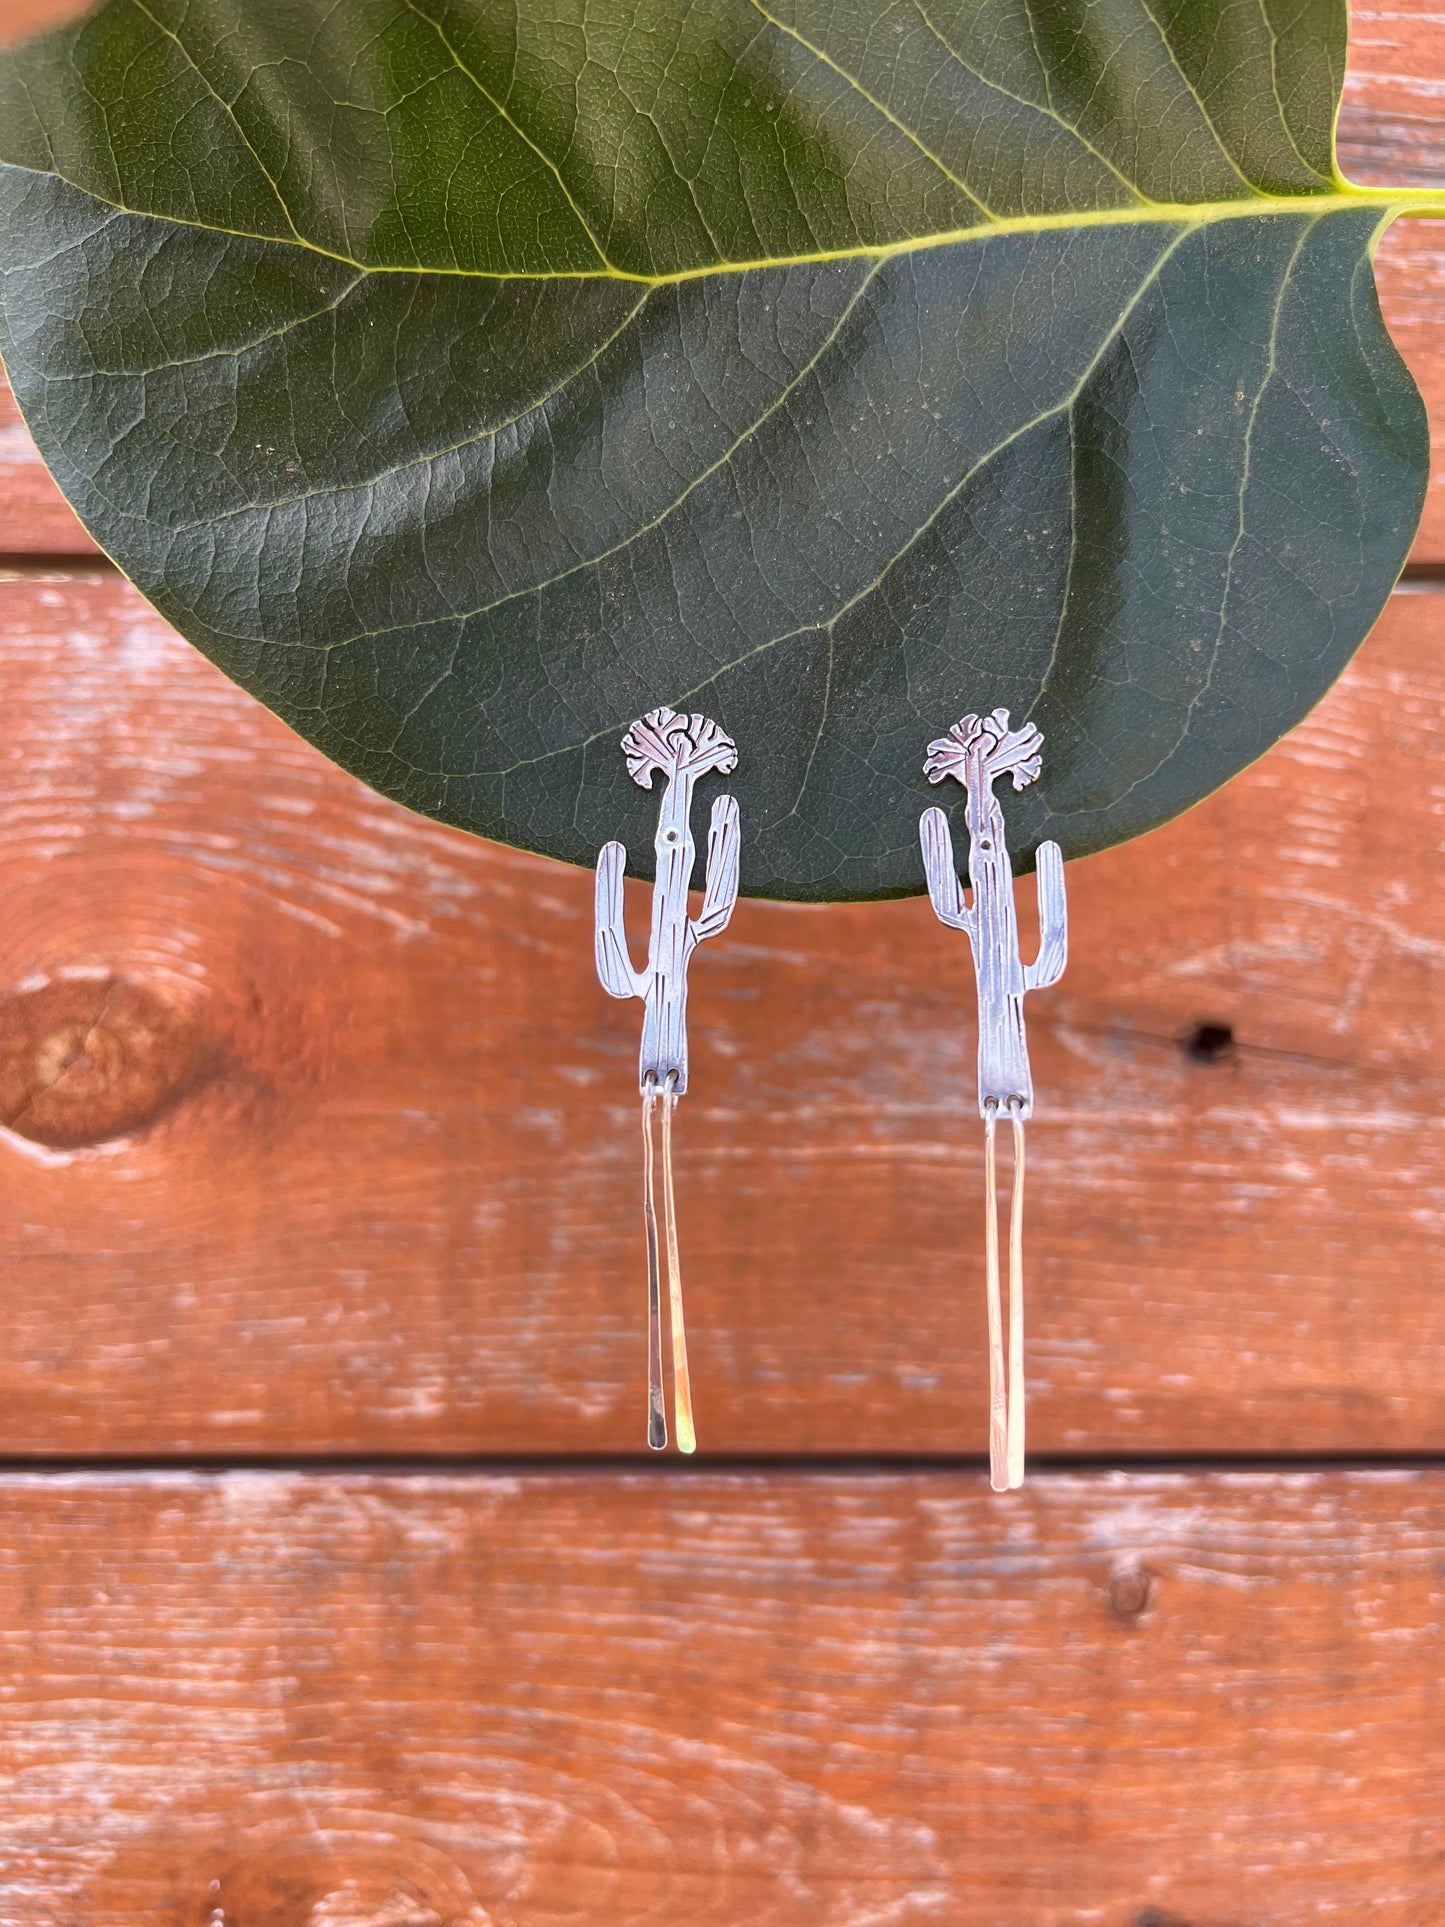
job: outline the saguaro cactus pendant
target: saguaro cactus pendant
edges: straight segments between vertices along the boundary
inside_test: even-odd
[[[929,747],[924,772],[934,784],[951,775],[965,787],[972,905],[967,905],[956,867],[948,821],[941,808],[929,808],[919,822],[930,900],[941,922],[968,935],[976,969],[979,1017],[978,1096],[985,1127],[985,1248],[990,1367],[990,1473],[996,1491],[1021,1486],[1024,1472],[1024,1407],[1022,1230],[1025,1120],[1032,1114],[1033,1095],[1023,1012],[1024,992],[1054,984],[1064,971],[1067,951],[1066,906],[1062,856],[1057,842],[1043,842],[1036,853],[1041,938],[1037,961],[1025,967],[1020,961],[1013,881],[1002,810],[993,793],[993,782],[1008,772],[1017,791],[1035,781],[1041,766],[1042,734],[1032,724],[1011,732],[1007,709],[996,709],[988,718],[969,714]],[[1009,1237],[1009,1348],[1005,1375],[998,1255],[996,1126],[1001,1115],[1011,1120],[1014,1154]]]
[[[698,918],[689,919],[686,907],[696,854],[689,823],[696,780],[711,770],[727,774],[736,767],[737,747],[715,722],[699,714],[683,715],[661,706],[629,726],[621,745],[633,781],[650,790],[659,770],[668,779],[659,810],[650,943],[645,969],[632,968],[623,921],[624,845],[610,841],[599,854],[596,879],[596,961],[601,984],[615,998],[641,997],[645,1009],[640,1056],[649,1348],[648,1444],[662,1450],[667,1442],[663,1387],[659,1247],[655,1191],[654,1117],[660,1115],[663,1217],[673,1358],[675,1423],[679,1449],[690,1454],[695,1445],[686,1345],[672,1169],[671,1112],[688,1085],[686,1002],[688,965],[695,945],[726,927],[736,902],[739,878],[739,821],[736,800],[725,794],[714,799],[708,843],[704,900]]]

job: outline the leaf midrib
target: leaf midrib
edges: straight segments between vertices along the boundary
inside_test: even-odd
[[[616,267],[552,270],[500,270],[407,263],[369,263],[296,234],[284,235],[220,226],[161,211],[129,206],[75,183],[56,170],[32,168],[0,160],[0,168],[58,182],[96,204],[128,217],[196,230],[220,238],[304,250],[362,275],[396,275],[506,282],[615,281],[653,289],[720,275],[736,275],[853,260],[881,261],[927,251],[1019,235],[1073,232],[1099,228],[1153,226],[1199,227],[1232,220],[1277,217],[1314,218],[1375,207],[1381,214],[1380,229],[1402,214],[1445,220],[1445,187],[1362,187],[1346,182],[1333,191],[1282,196],[1259,193],[1223,201],[1132,204],[1127,206],[1007,217],[882,243],[710,262],[651,275]]]

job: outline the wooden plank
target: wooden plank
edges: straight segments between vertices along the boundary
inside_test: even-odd
[[[1436,184],[1445,180],[1445,82],[1442,78],[1442,17],[1432,0],[1396,0],[1392,3],[1353,7],[1350,64],[1338,134],[1341,168],[1361,182]],[[1414,553],[1416,563],[1445,563],[1445,228],[1436,222],[1398,222],[1382,243],[1376,261],[1382,304],[1391,332],[1422,388],[1432,420],[1435,455],[1431,492]],[[92,554],[93,546],[34,454],[8,392],[0,392],[0,553]],[[74,0],[0,0],[0,42],[20,38],[49,20],[75,13]]]
[[[642,1262],[635,1082],[637,1012],[603,997],[592,972],[590,876],[420,822],[331,767],[175,637],[121,581],[16,579],[0,587],[0,1117],[1,1452],[626,1451],[641,1446]],[[1445,698],[1437,597],[1400,595],[1347,676],[1304,727],[1216,798],[1152,837],[1071,867],[1071,968],[1030,1011],[1039,1097],[1029,1203],[1031,1440],[1038,1451],[1395,1450],[1445,1446],[1441,1090],[1445,1059],[1445,904],[1438,888]],[[695,970],[695,1088],[679,1116],[680,1195],[697,1400],[704,1450],[975,1452],[985,1439],[979,1122],[973,1110],[971,982],[964,950],[919,901],[815,909],[747,902]],[[1183,1046],[1200,1024],[1232,1029],[1234,1045],[1203,1062]]]
[[[1441,56],[1445,19],[1436,0],[1354,0],[1350,7],[1350,51],[1337,139],[1341,167],[1348,177],[1362,183],[1438,185],[1445,181],[1445,85]]]
[[[82,15],[94,0],[0,0],[0,45],[8,45]]]
[[[1347,176],[1362,183],[1402,183],[1432,186],[1445,182],[1445,20],[1434,0],[1382,0],[1369,5],[1352,4],[1349,68],[1337,134],[1340,165]],[[1412,559],[1418,564],[1445,563],[1445,227],[1438,222],[1404,221],[1396,223],[1379,244],[1375,264],[1382,308],[1390,331],[1422,389],[1431,421],[1433,476]]]
[[[1412,566],[1429,568],[1445,563],[1445,223],[1403,219],[1395,223],[1382,238],[1375,254],[1375,272],[1382,310],[1393,339],[1418,382],[1428,411],[1431,440],[1431,475],[1418,532],[1411,553]]]
[[[0,1489],[0,1762],[0,1915],[28,1927],[537,1927],[562,1920],[698,1927],[1031,1927],[1370,1922],[1373,1927],[1438,1927],[1445,1918],[1445,1696],[1439,1663],[1445,1483],[1441,1473],[1051,1477],[998,1501],[977,1475],[863,1477],[572,1475],[431,1480],[251,1475],[7,1480]]]

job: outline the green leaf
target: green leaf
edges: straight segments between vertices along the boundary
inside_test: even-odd
[[[1335,0],[476,0],[113,0],[96,17],[0,60],[0,348],[39,446],[94,536],[183,633],[328,755],[421,813],[579,863],[615,834],[646,857],[656,802],[629,782],[617,742],[629,720],[657,703],[709,712],[738,740],[745,891],[815,900],[917,891],[925,744],[965,712],[1005,705],[1045,731],[1044,777],[1007,806],[1020,845],[1055,835],[1071,856],[1138,834],[1189,806],[1263,751],[1314,703],[1370,627],[1407,553],[1428,469],[1422,404],[1381,323],[1368,259],[1381,225],[1428,196],[1350,187],[1332,160],[1347,22]]]

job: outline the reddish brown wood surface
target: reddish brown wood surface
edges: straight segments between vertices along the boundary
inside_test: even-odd
[[[1439,1661],[1445,1533],[1442,1474],[1051,1476],[998,1500],[980,1477],[573,1475],[405,1480],[264,1475],[8,1481],[0,1489],[0,1763],[0,1917],[25,1927],[734,1927],[1310,1927],[1439,1927],[1445,1920],[1445,1697]]]
[[[0,585],[0,1000],[1,1452],[630,1450],[641,1445],[642,1276],[633,1012],[602,996],[591,963],[591,877],[418,821],[328,765],[179,641],[129,587],[107,577]],[[1031,1436],[1039,1451],[1378,1450],[1445,1446],[1441,1095],[1445,1058],[1445,913],[1438,884],[1445,680],[1437,596],[1400,595],[1347,677],[1303,728],[1231,787],[1156,836],[1072,867],[1070,973],[1030,1013],[1041,1108],[1031,1140],[1029,1235]],[[972,1093],[973,1014],[966,957],[919,902],[818,910],[747,902],[695,969],[696,1090],[679,1116],[679,1181],[695,1380],[704,1450],[975,1451],[984,1438],[980,1140]],[[1201,1023],[1231,1027],[1236,1045],[1209,1063],[1181,1043]]]
[[[87,0],[0,0],[0,45],[12,44],[36,33],[78,17],[87,10]]]
[[[1160,1927],[1445,1927],[1444,1706],[1445,1472],[1053,1472],[1000,1500],[975,1472],[706,1471],[645,1472],[16,1474],[0,1480],[0,1927]],[[589,879],[419,822],[338,773],[214,672],[113,575],[36,568],[89,547],[0,393],[0,555],[25,557],[0,594],[0,1456],[587,1452],[637,1449],[642,1359],[633,1014],[603,999],[591,975]],[[1343,683],[1303,728],[1225,793],[1147,841],[1071,868],[1071,971],[1030,1013],[1041,1099],[1030,1192],[1031,1439],[1047,1452],[1383,1452],[1445,1449],[1445,974],[1442,599],[1399,596]],[[971,995],[958,947],[917,903],[817,912],[748,903],[697,965],[695,1092],[680,1119],[680,1186],[703,1451],[947,1454],[983,1445],[977,1117],[970,1115]],[[1341,156],[1357,179],[1440,179],[1440,17],[1411,5],[1357,10]],[[1445,229],[1406,223],[1380,249],[1382,303],[1440,425],[1445,423]],[[1415,559],[1445,561],[1443,461]],[[0,39],[57,12],[55,0],[0,0]]]

